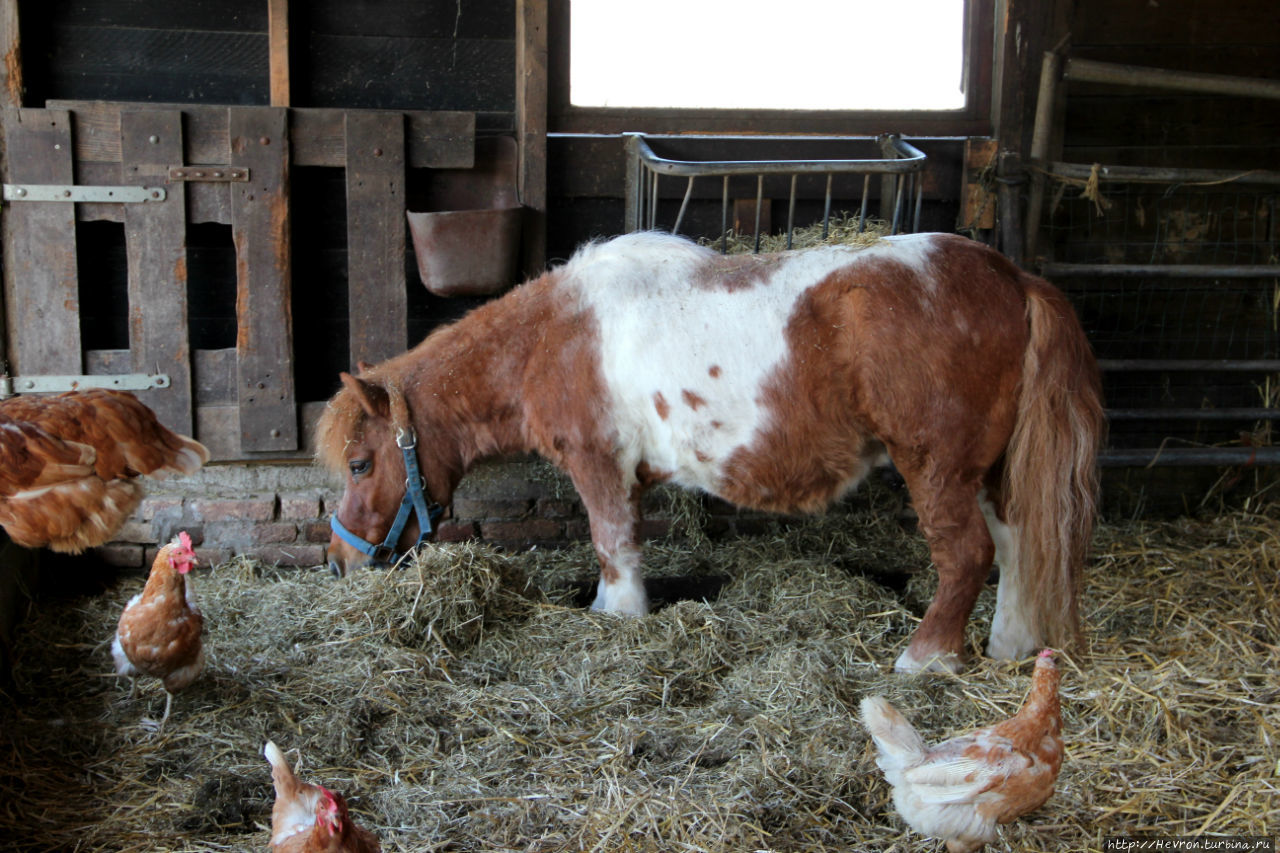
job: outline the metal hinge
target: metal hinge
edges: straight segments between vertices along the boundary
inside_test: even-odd
[[[61,392],[94,388],[104,388],[116,390],[139,391],[170,387],[170,379],[168,374],[153,374],[77,375],[45,375],[14,377],[10,376],[0,376],[0,398],[6,398],[23,393],[38,393]]]
[[[4,184],[3,200],[14,202],[24,201],[37,202],[95,202],[138,203],[164,201],[167,195],[166,189],[159,187],[67,185]]]
[[[173,166],[168,168],[168,178],[169,182],[180,181],[241,182],[249,181],[249,169],[241,167],[233,167],[218,165],[206,165],[204,166]]]

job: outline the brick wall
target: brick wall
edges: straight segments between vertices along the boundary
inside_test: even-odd
[[[268,563],[304,567],[321,566],[330,536],[329,517],[341,494],[315,465],[209,465],[194,476],[172,481],[146,481],[148,495],[114,540],[97,551],[107,562],[124,567],[148,568],[158,547],[181,530],[189,532],[203,559],[216,564],[242,554]],[[438,525],[437,541],[479,540],[505,548],[554,547],[589,538],[589,525],[580,501],[569,479],[541,460],[531,458],[483,463],[461,481],[450,510]],[[761,532],[772,523],[773,516],[739,511],[722,501],[695,497],[675,489],[657,488],[645,495],[642,537],[686,536],[688,520],[697,515],[702,530],[711,537]]]

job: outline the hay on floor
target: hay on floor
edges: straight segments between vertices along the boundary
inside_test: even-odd
[[[889,672],[931,592],[934,578],[923,543],[886,513],[856,503],[849,513],[779,526],[776,535],[725,542],[655,543],[647,553],[656,575],[727,579],[708,601],[679,600],[640,620],[569,607],[573,587],[595,574],[589,547],[506,555],[474,544],[430,548],[401,572],[364,571],[338,582],[323,572],[274,570],[240,560],[195,573],[208,625],[206,674],[179,697],[163,734],[150,734],[139,721],[159,714],[165,697],[157,682],[143,682],[135,700],[112,674],[107,642],[121,608],[142,582],[132,577],[103,595],[41,603],[17,641],[19,702],[0,712],[0,834],[14,850],[116,851],[266,849],[272,792],[262,742],[275,739],[305,776],[347,793],[358,820],[379,834],[387,851],[727,851],[937,850],[899,821],[856,715],[864,694],[886,693],[932,741],[1011,714],[1026,694],[1031,664],[975,660],[957,676],[900,677]],[[1103,526],[1087,587],[1088,651],[1061,663],[1067,755],[1056,795],[1039,811],[1006,827],[996,850],[1100,850],[1105,835],[1264,835],[1280,824],[1280,571],[1280,512],[1270,509],[1207,520]],[[994,594],[985,590],[969,634],[975,652],[988,628]],[[900,590],[881,583],[890,567],[914,573]]]

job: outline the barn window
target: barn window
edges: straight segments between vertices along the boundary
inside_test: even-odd
[[[765,9],[731,1],[650,0],[619,21],[616,0],[571,0],[570,11],[569,100],[573,107],[598,108],[857,111],[946,111],[966,108],[966,0],[791,0]]]

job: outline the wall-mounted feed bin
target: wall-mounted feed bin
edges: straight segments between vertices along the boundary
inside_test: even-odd
[[[518,202],[516,187],[516,144],[512,137],[477,138],[475,168],[467,170],[443,170],[436,172],[431,202],[438,210],[407,213],[420,278],[428,291],[441,296],[480,296],[496,294],[515,284],[518,268],[523,208]]]

